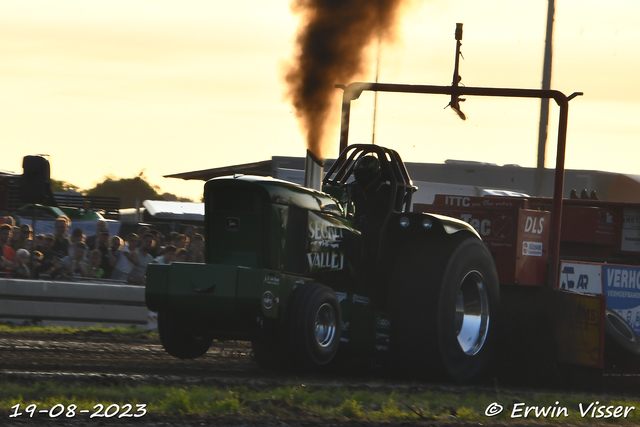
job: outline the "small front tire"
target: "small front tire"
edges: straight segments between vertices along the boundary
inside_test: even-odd
[[[288,325],[290,331],[291,349],[295,358],[303,367],[315,368],[330,364],[337,352],[341,337],[342,320],[339,301],[335,293],[327,286],[314,282],[299,286],[295,289],[290,301]]]
[[[207,352],[211,345],[213,340],[213,336],[205,332],[199,331],[203,326],[197,324],[197,320],[186,315],[165,311],[158,311],[158,329],[160,340],[166,352],[172,356],[182,359],[193,359],[202,356]]]

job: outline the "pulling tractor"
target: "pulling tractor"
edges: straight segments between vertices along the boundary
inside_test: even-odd
[[[294,363],[301,367],[316,368],[331,364],[336,358],[363,357],[385,360],[396,354],[426,374],[439,365],[458,381],[474,380],[487,370],[498,339],[493,317],[499,304],[498,278],[491,255],[472,226],[463,221],[436,214],[410,212],[411,197],[415,189],[397,152],[375,145],[351,145],[341,156],[325,177],[325,193],[276,179],[248,176],[223,177],[210,180],[205,184],[206,259],[204,264],[173,263],[168,265],[150,264],[147,271],[146,301],[149,308],[158,313],[158,331],[166,352],[180,358],[195,358],[205,353],[214,339],[251,340],[256,361],[263,366]],[[378,158],[380,175],[385,177],[386,205],[364,219],[352,199],[360,199],[350,180],[360,158]]]
[[[204,264],[177,263],[148,265],[145,303],[158,314],[158,330],[163,347],[172,356],[189,359],[204,355],[214,340],[251,340],[257,364],[267,367],[282,365],[318,369],[346,360],[363,358],[404,368],[418,377],[444,377],[459,382],[474,382],[487,375],[503,359],[550,363],[603,370],[606,350],[611,362],[633,364],[640,352],[636,333],[615,309],[607,309],[606,281],[619,291],[640,286],[639,243],[627,242],[623,225],[631,218],[640,219],[640,207],[604,202],[563,200],[564,158],[569,100],[580,94],[566,95],[554,90],[458,87],[457,64],[452,86],[442,86],[353,83],[343,88],[341,154],[324,176],[318,190],[271,178],[238,175],[211,179],[204,185],[206,256]],[[433,94],[451,96],[451,106],[459,110],[460,96],[550,98],[560,106],[554,198],[472,197],[441,195],[430,205],[411,204],[415,188],[397,151],[372,144],[348,145],[350,105],[364,91]],[[640,314],[639,304],[626,308]],[[508,220],[511,228],[498,226]]]

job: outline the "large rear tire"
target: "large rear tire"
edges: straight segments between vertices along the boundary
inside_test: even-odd
[[[288,320],[291,349],[296,361],[304,368],[317,368],[330,364],[337,352],[341,337],[342,321],[339,301],[335,293],[327,286],[312,282],[298,287],[293,291],[288,308]]]
[[[476,382],[488,373],[497,343],[497,316],[499,308],[499,286],[496,269],[490,253],[481,241],[473,237],[462,239],[451,237],[440,244],[415,241],[407,245],[400,254],[389,285],[392,334],[391,340],[393,360],[414,375],[436,378],[444,376],[457,382]]]
[[[199,357],[205,354],[208,350],[213,340],[213,335],[201,331],[203,325],[198,325],[197,320],[185,315],[175,313],[168,311],[158,311],[158,329],[160,340],[166,352],[172,356],[182,359],[191,359]]]

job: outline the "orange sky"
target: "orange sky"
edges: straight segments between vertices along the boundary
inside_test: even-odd
[[[128,178],[143,170],[150,181],[168,192],[199,199],[203,183],[162,178],[162,175],[267,159],[274,155],[303,156],[306,149],[289,103],[283,98],[282,70],[292,54],[297,20],[290,12],[287,0],[218,2],[200,1],[15,1],[0,0],[0,140],[3,146],[0,169],[21,173],[22,156],[38,153],[51,155],[52,176],[89,189],[108,174]],[[636,140],[640,133],[638,83],[640,32],[636,22],[640,4],[629,0],[606,3],[591,1],[556,1],[555,51],[552,87],[567,94],[582,90],[586,95],[570,102],[567,167],[637,173],[635,157],[640,154]],[[449,85],[451,81],[455,43],[453,36],[456,22],[464,23],[462,82],[469,86],[540,87],[547,1],[462,1],[419,1],[403,18],[398,42],[382,48],[380,82]],[[406,161],[441,162],[448,158],[527,165],[535,165],[539,103],[534,101],[468,99],[462,106],[469,119],[463,123],[449,110],[442,110],[448,101],[445,97],[384,95],[379,98],[377,142],[398,150]],[[352,142],[370,142],[372,97],[364,95],[355,107]],[[547,165],[554,165],[553,148],[549,149]],[[372,55],[370,76],[374,78],[374,59]],[[558,111],[552,108],[552,126]]]

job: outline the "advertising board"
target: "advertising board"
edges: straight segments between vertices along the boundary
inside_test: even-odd
[[[606,296],[606,305],[620,314],[635,331],[640,335],[640,267],[627,266],[623,265],[562,261],[561,265],[559,283],[559,289],[583,294],[602,295]]]
[[[627,207],[623,211],[623,224],[622,229],[621,250],[631,252],[640,252],[640,209]]]
[[[603,295],[602,269],[602,265],[597,263],[575,262],[567,262],[563,261],[561,264],[559,286],[561,290],[566,290],[574,292],[597,295]]]
[[[632,327],[640,335],[640,268],[627,266],[606,264],[602,266],[603,270],[604,288],[608,307],[617,311]]]

